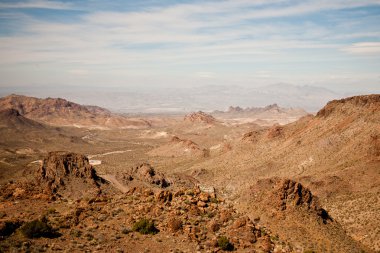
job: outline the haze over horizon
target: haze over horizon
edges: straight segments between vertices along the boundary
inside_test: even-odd
[[[253,106],[276,102],[288,106],[299,106],[308,107],[305,103],[310,100],[309,93],[319,90],[320,101],[311,101],[308,110],[315,110],[329,99],[355,94],[380,93],[380,0],[346,1],[289,1],[285,0],[251,1],[242,0],[226,1],[111,1],[60,1],[30,0],[26,1],[0,1],[0,77],[0,94],[18,93],[39,96],[62,96],[79,102],[88,103],[91,97],[97,104],[115,109],[119,107],[128,108],[139,99],[160,106],[172,108],[181,107],[191,109],[201,108],[219,109],[228,105]],[[166,97],[178,95],[172,90],[177,88],[181,96],[192,95],[188,92],[214,92],[215,99],[201,98],[198,105],[194,104],[200,96],[193,95],[190,102],[171,98],[165,106]],[[130,97],[118,98],[121,94],[134,96],[129,103],[119,102]],[[283,97],[290,86],[292,91],[297,90],[297,94],[290,92],[288,100]],[[147,109],[135,107],[139,112]],[[263,97],[262,92],[267,93],[274,92]],[[236,87],[240,92],[233,92]]]

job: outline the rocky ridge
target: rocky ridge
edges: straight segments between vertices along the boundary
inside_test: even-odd
[[[45,129],[46,127],[42,124],[40,123],[24,117],[25,116],[22,116],[18,110],[11,108],[7,109],[5,109],[0,111],[0,127],[3,128],[10,128],[18,130],[33,129]]]
[[[112,113],[106,109],[100,107],[80,105],[61,98],[49,98],[43,99],[18,95],[10,95],[0,99],[0,107],[6,109],[15,109],[22,115],[27,118],[48,124],[61,126],[65,125],[81,127],[104,128],[145,128],[150,127],[150,123],[144,120],[135,118],[127,118],[123,116]]]

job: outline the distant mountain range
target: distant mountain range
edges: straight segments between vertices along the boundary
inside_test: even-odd
[[[64,97],[69,100],[81,104],[96,104],[115,112],[124,113],[181,113],[201,110],[208,112],[216,110],[225,110],[231,105],[243,107],[261,107],[276,103],[282,107],[293,107],[302,108],[310,112],[315,112],[329,101],[334,99],[343,98],[345,94],[337,93],[325,88],[310,86],[299,86],[281,83],[280,84],[258,87],[254,87],[226,85],[216,85],[185,87],[179,86],[174,88],[144,87],[139,88],[133,87],[101,87],[56,87],[52,88],[46,87],[35,88],[33,89],[25,87],[1,89],[0,95],[8,95],[16,92],[24,95],[42,97]]]

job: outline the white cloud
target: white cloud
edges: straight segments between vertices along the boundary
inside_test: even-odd
[[[40,63],[47,68],[56,68],[69,75],[95,79],[102,71],[108,78],[113,75],[123,78],[138,76],[170,75],[176,71],[198,79],[218,78],[232,70],[256,78],[268,79],[276,77],[278,73],[269,67],[279,65],[289,71],[291,64],[303,68],[308,64],[319,62],[319,68],[323,68],[325,63],[336,61],[340,57],[352,54],[362,54],[367,55],[379,53],[379,43],[360,42],[349,46],[342,40],[354,38],[370,40],[372,36],[379,37],[379,31],[362,30],[342,31],[334,27],[313,21],[293,23],[271,18],[298,16],[326,10],[333,10],[364,6],[371,4],[380,4],[380,1],[368,0],[357,1],[353,0],[320,1],[255,0],[233,0],[229,1],[217,1],[186,4],[177,4],[172,6],[149,8],[140,11],[128,12],[105,11],[88,13],[80,17],[76,23],[60,23],[22,16],[23,24],[15,34],[0,36],[0,65],[5,66],[13,66],[16,70],[20,65],[26,66]],[[0,3],[0,8],[43,8],[58,9],[75,8],[72,5],[60,2],[46,1],[28,1],[9,4]],[[226,72],[220,71],[222,64],[231,66]],[[242,70],[235,66],[241,64],[246,69]],[[196,72],[200,69],[212,70],[216,72],[203,71]],[[269,72],[260,72],[264,67]],[[350,20],[342,19],[341,24],[345,22]]]
[[[4,9],[9,8],[9,9],[22,8],[34,8],[55,9],[71,9],[74,7],[70,4],[66,3],[57,1],[41,0],[31,0],[29,1],[20,2],[6,3],[0,3],[0,9]]]
[[[352,54],[363,55],[370,56],[379,57],[380,53],[380,42],[358,42],[360,43],[355,43],[349,46],[343,48],[342,51]]]
[[[216,76],[216,73],[212,72],[202,71],[201,72],[197,72],[196,75],[196,77],[204,78],[208,79],[217,77]]]

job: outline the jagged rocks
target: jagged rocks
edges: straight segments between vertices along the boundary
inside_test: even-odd
[[[322,219],[325,224],[328,220],[332,220],[327,211],[323,209],[320,205],[317,197],[313,196],[310,190],[299,183],[288,179],[284,179],[279,182],[278,183],[274,191],[274,195],[276,196],[278,208],[281,210],[285,210],[290,207],[302,207],[306,209],[314,212]]]
[[[87,157],[79,154],[66,152],[50,152],[44,160],[36,175],[37,181],[41,183],[41,186],[45,186],[45,189],[51,193],[63,196],[80,197],[89,194],[98,194],[100,191],[99,184],[104,182],[101,178],[97,176],[95,169],[90,165]]]
[[[64,178],[72,176],[93,180],[97,180],[98,178],[96,172],[90,164],[88,158],[83,155],[73,153],[59,152],[50,152],[47,157],[43,161],[43,163],[38,172],[38,176],[43,180],[48,181],[52,184],[58,183],[64,185]]]
[[[161,188],[165,188],[171,185],[171,180],[165,177],[166,176],[162,173],[154,171],[156,170],[149,164],[147,163],[143,163],[138,166],[130,168],[130,169],[125,172],[117,174],[117,178],[127,185],[128,185],[132,182],[136,184],[141,183],[147,183],[151,185],[155,185]]]

